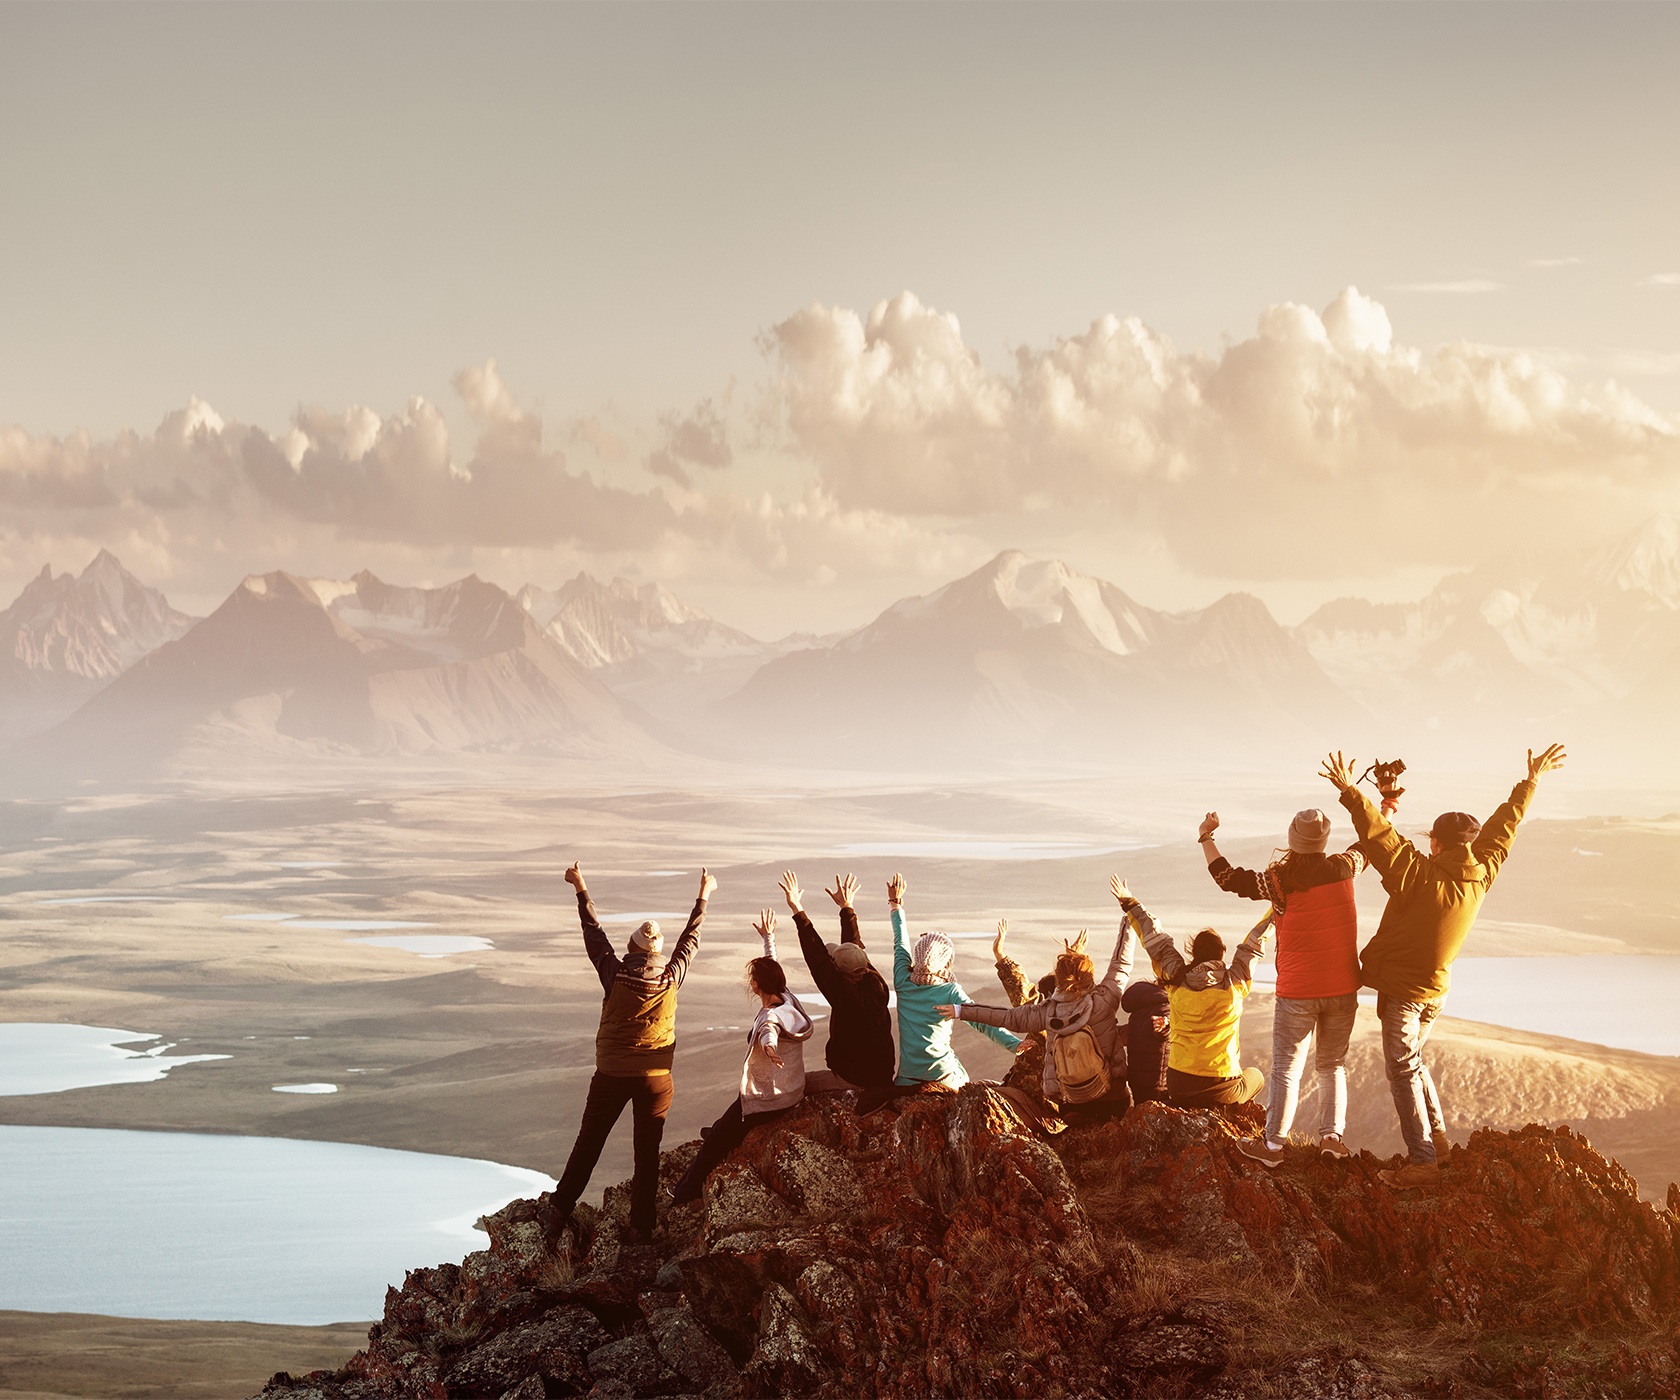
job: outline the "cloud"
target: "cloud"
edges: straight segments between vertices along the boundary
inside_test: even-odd
[[[729,467],[734,460],[725,414],[713,399],[707,397],[686,414],[667,413],[660,418],[665,441],[649,455],[645,464],[651,473],[671,480],[684,487],[691,486],[692,480],[683,463],[715,470]]]
[[[1547,270],[1574,266],[1583,264],[1585,259],[1579,256],[1565,256],[1563,257],[1529,259],[1526,264],[1529,268]]]
[[[1393,289],[1401,291],[1471,295],[1493,293],[1503,290],[1503,284],[1490,279],[1477,278],[1452,281],[1442,281],[1396,284]]]
[[[763,342],[777,376],[770,392],[791,444],[810,458],[839,508],[961,519],[1044,509],[1076,509],[1130,531],[1158,529],[1188,566],[1222,577],[1323,577],[1372,570],[1373,551],[1397,565],[1481,559],[1494,532],[1530,528],[1566,533],[1588,513],[1623,511],[1680,482],[1680,437],[1674,425],[1618,386],[1583,390],[1531,356],[1459,343],[1428,351],[1396,343],[1385,308],[1350,286],[1321,313],[1287,302],[1262,312],[1256,334],[1213,355],[1180,352],[1137,318],[1102,317],[1081,335],[1018,350],[1007,373],[992,372],[963,340],[958,320],[905,293],[860,315],[815,304],[771,328]]]
[[[1640,285],[1667,287],[1680,287],[1680,272],[1667,272],[1654,274],[1645,279]]]

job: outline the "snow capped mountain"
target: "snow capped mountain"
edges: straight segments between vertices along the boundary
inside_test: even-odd
[[[163,594],[137,581],[110,552],[102,550],[78,577],[67,572],[54,577],[48,564],[0,616],[0,706],[14,734],[48,726],[156,647],[182,635],[196,620],[172,608]]]
[[[396,588],[365,572],[348,581],[312,580],[277,572],[245,579],[216,611],[185,636],[152,652],[79,710],[56,733],[74,739],[104,739],[164,752],[199,725],[234,724],[296,739],[337,743],[368,752],[502,748],[529,743],[645,747],[648,737],[616,698],[541,631],[509,594],[472,576],[440,589]]]
[[[1647,677],[1680,647],[1680,522],[1659,515],[1626,537],[1563,557],[1522,564],[1496,563],[1447,578],[1419,603],[1375,605],[1361,599],[1341,599],[1321,607],[1294,631],[1331,677],[1379,714],[1443,714],[1469,706],[1486,707],[1523,721],[1592,708],[1643,689]]]
[[[738,689],[759,666],[781,654],[816,640],[806,633],[769,644],[719,622],[680,599],[660,582],[637,586],[620,577],[605,585],[582,572],[554,592],[527,585],[515,598],[565,653],[593,672],[614,693],[642,708],[672,731],[694,737],[704,706]]]
[[[763,666],[727,706],[746,735],[818,736],[912,753],[1146,753],[1193,730],[1203,750],[1239,748],[1260,721],[1287,735],[1315,721],[1351,714],[1353,707],[1256,598],[1234,594],[1194,613],[1168,614],[1142,606],[1112,584],[1080,574],[1064,565],[1007,550],[978,570],[928,595],[898,601],[868,625],[826,646],[791,653]]]

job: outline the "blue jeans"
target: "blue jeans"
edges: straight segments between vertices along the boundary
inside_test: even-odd
[[[1270,1141],[1286,1141],[1295,1118],[1309,1039],[1316,1039],[1315,1059],[1320,1103],[1320,1134],[1344,1134],[1347,1110],[1347,1085],[1345,1059],[1357,1011],[1357,993],[1336,996],[1312,999],[1276,997],[1274,1003],[1273,1054],[1266,1135]]]
[[[1421,1054],[1432,1024],[1441,1011],[1442,1001],[1405,1002],[1380,992],[1377,1007],[1382,1029],[1384,1066],[1411,1163],[1434,1164],[1437,1156],[1430,1134],[1446,1130],[1436,1087]]]

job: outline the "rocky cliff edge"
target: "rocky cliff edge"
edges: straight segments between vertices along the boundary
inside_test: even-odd
[[[1568,1128],[1478,1132],[1444,1164],[1438,1191],[1393,1192],[1375,1180],[1381,1162],[1366,1153],[1336,1164],[1301,1146],[1274,1172],[1243,1159],[1233,1145],[1262,1127],[1258,1110],[1186,1111],[1146,1104],[1115,1123],[1037,1138],[997,1092],[973,1084],[956,1093],[917,1094],[860,1117],[847,1099],[813,1099],[782,1121],[754,1130],[693,1206],[671,1207],[663,1198],[698,1147],[691,1142],[662,1156],[660,1225],[651,1246],[627,1239],[628,1184],[614,1187],[550,1248],[525,1199],[479,1221],[491,1243],[460,1263],[410,1271],[361,1350],[339,1371],[275,1376],[261,1394],[274,1400],[532,1400],[560,1396],[1107,1396],[1676,1395],[1680,1190],[1670,1186],[1667,1210],[1640,1201],[1634,1180]]]

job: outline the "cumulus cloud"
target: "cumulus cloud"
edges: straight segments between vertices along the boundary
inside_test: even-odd
[[[1614,384],[1587,391],[1527,355],[1458,343],[1427,351],[1397,343],[1385,308],[1350,286],[1321,313],[1287,302],[1264,311],[1255,334],[1213,355],[1181,352],[1137,318],[1103,317],[1083,334],[1017,351],[1008,373],[992,372],[964,341],[958,321],[904,293],[863,316],[815,304],[769,330],[763,341],[777,374],[771,394],[793,443],[812,460],[840,508],[952,517],[1070,507],[1105,516],[1118,525],[1159,527],[1188,565],[1223,576],[1306,577],[1370,568],[1369,550],[1385,551],[1396,564],[1481,558],[1491,529],[1567,528],[1620,497],[1674,490],[1680,479],[1680,438],[1675,425]]]
[[[1680,272],[1665,272],[1653,274],[1645,279],[1642,285],[1647,285],[1665,287],[1680,287]]]

